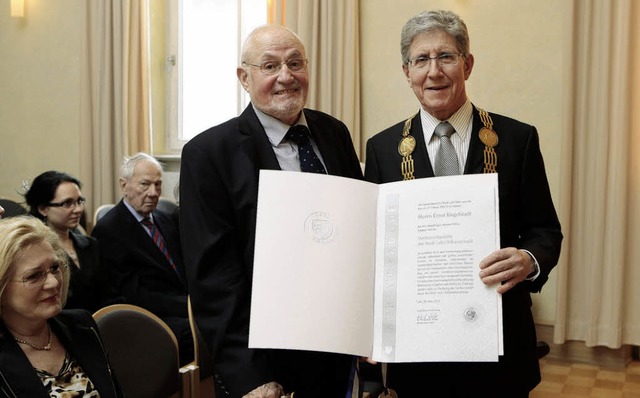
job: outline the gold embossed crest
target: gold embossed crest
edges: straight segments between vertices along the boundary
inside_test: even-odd
[[[403,137],[398,146],[398,150],[401,156],[407,156],[411,155],[414,150],[416,146],[416,141],[414,137],[410,135]]]
[[[494,148],[498,143],[498,137],[495,131],[492,129],[493,123],[491,116],[484,110],[480,108],[477,108],[479,113],[480,119],[484,126],[479,130],[479,138],[485,146],[483,153],[484,159],[484,164],[483,173],[496,173],[498,164],[497,154]]]
[[[416,140],[410,133],[413,118],[417,116],[419,112],[406,120],[403,128],[402,137],[398,145],[398,151],[402,157],[401,166],[401,172],[404,180],[410,180],[415,179],[414,172],[414,162],[412,156],[411,156],[416,146]]]
[[[493,148],[494,147],[498,144],[498,137],[496,133],[492,130],[488,128],[484,127],[479,131],[479,137],[483,144],[484,144],[489,147]]]

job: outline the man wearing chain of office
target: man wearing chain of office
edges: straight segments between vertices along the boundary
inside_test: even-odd
[[[460,16],[448,11],[430,11],[414,16],[404,25],[401,35],[402,70],[421,107],[418,112],[372,137],[367,143],[365,179],[377,183],[460,174],[498,173],[499,188],[501,248],[485,257],[478,265],[478,279],[488,285],[500,284],[498,291],[503,299],[504,353],[496,363],[390,363],[385,371],[387,386],[403,398],[419,390],[422,396],[442,398],[459,397],[526,398],[541,379],[536,350],[536,336],[532,314],[530,293],[540,291],[558,260],[562,238],[561,228],[551,197],[536,128],[513,119],[485,111],[468,99],[464,86],[474,67],[474,58],[470,51],[468,29]]]

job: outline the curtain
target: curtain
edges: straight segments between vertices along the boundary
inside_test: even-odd
[[[618,349],[622,344],[640,344],[640,290],[636,284],[640,277],[638,266],[640,234],[639,200],[640,192],[640,162],[636,160],[640,138],[637,118],[632,129],[632,109],[639,109],[638,89],[630,90],[635,81],[636,89],[639,83],[633,72],[638,70],[638,45],[632,47],[632,37],[638,37],[639,29],[631,24],[633,12],[638,13],[632,0],[582,0],[574,2],[573,47],[573,79],[567,115],[566,137],[563,142],[563,161],[561,179],[560,212],[566,237],[561,262],[558,268],[558,295],[554,342],[561,343],[570,340],[585,341],[587,346],[600,345]],[[635,58],[636,66],[630,64]]]
[[[86,34],[82,52],[83,64],[81,79],[81,135],[80,139],[81,157],[81,170],[80,177],[83,182],[92,206],[86,209],[89,215],[101,204],[116,202],[120,196],[118,187],[119,169],[123,156],[141,151],[148,152],[150,148],[149,73],[148,1],[105,0],[86,2]]]
[[[287,27],[297,33],[305,45],[309,62],[310,87],[307,107],[323,111],[343,121],[350,130],[356,152],[360,156],[363,144],[360,129],[360,75],[359,38],[359,0],[274,0],[269,2],[268,23],[276,23]]]

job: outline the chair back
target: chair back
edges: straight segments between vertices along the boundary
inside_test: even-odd
[[[93,316],[97,324],[111,363],[112,369],[126,396],[136,398],[153,398],[180,397],[180,378],[177,339],[169,327],[159,318],[147,310],[136,306],[125,304],[116,304],[98,310]]]
[[[158,201],[157,208],[159,210],[163,211],[163,212],[168,214],[172,214],[177,211],[178,207],[178,204],[173,200],[169,198],[165,197],[160,197]]]
[[[0,205],[5,211],[3,217],[6,218],[14,216],[25,215],[28,213],[26,208],[20,204],[12,200],[6,199],[0,199]]]
[[[115,207],[115,204],[103,204],[98,207],[94,214],[93,223],[94,227],[100,219],[114,207]]]

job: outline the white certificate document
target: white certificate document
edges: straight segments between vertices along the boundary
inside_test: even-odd
[[[412,180],[379,185],[340,177],[307,173],[262,170],[260,175],[249,343],[249,347],[295,349],[343,353],[369,357],[382,362],[471,361],[498,361],[502,342],[500,295],[495,292],[496,286],[487,287],[479,280],[479,263],[482,258],[499,248],[499,227],[497,174],[469,175]]]

